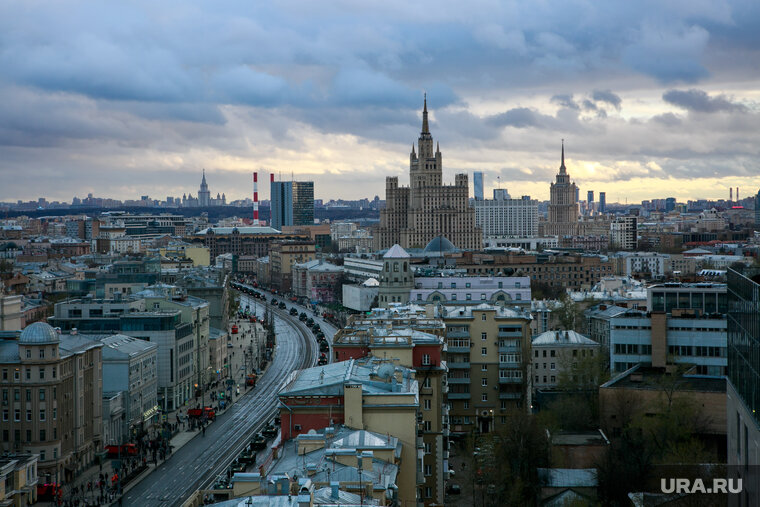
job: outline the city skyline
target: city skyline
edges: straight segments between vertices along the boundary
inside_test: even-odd
[[[356,198],[355,188],[370,196],[382,195],[385,176],[404,176],[409,139],[418,132],[423,91],[428,93],[432,129],[445,147],[444,180],[460,173],[484,172],[486,196],[499,178],[510,193],[546,200],[559,164],[560,138],[566,139],[566,167],[582,191],[606,191],[609,202],[637,202],[651,198],[727,199],[730,186],[748,196],[757,193],[757,146],[752,135],[760,124],[758,108],[758,6],[736,2],[637,7],[626,4],[499,4],[480,8],[451,5],[441,10],[398,3],[370,6],[284,4],[278,7],[237,4],[212,11],[195,4],[139,4],[112,6],[86,3],[47,6],[7,5],[0,7],[3,42],[0,119],[0,200],[65,199],[90,193],[122,198],[148,195],[161,198],[197,191],[196,175],[205,167],[215,190],[225,191],[230,201],[250,196],[249,173],[262,167],[315,183],[315,199]]]

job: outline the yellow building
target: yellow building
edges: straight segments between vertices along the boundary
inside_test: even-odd
[[[16,454],[11,457],[0,458],[0,505],[19,507],[35,504],[37,500],[37,494],[38,472],[37,468],[38,456],[34,454]]]
[[[162,257],[171,258],[187,259],[191,260],[194,266],[210,266],[210,251],[208,247],[200,245],[184,243],[172,243],[160,249],[160,253]]]
[[[442,319],[446,325],[448,374],[451,433],[464,435],[472,432],[487,433],[498,429],[499,425],[505,423],[508,410],[528,410],[531,404],[530,391],[531,315],[522,309],[482,304],[475,306],[441,306],[436,308],[436,316]]]

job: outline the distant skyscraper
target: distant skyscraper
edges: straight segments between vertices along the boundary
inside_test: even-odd
[[[210,191],[209,191],[205,176],[205,168],[203,172],[202,180],[198,194],[198,207],[208,207],[210,204]]]
[[[550,192],[550,202],[549,207],[548,220],[544,227],[544,234],[552,236],[566,236],[574,234],[574,228],[578,221],[578,206],[577,202],[578,190],[576,184],[571,181],[564,162],[564,143],[562,143],[561,164],[555,182],[551,183]]]
[[[474,197],[476,201],[484,199],[483,172],[477,171],[473,173],[474,193]]]
[[[294,181],[292,184],[292,221],[293,225],[314,225],[314,183],[311,181],[300,182]]]
[[[604,213],[606,210],[606,192],[600,192],[599,195],[599,204],[598,208],[600,213]]]
[[[665,199],[665,212],[669,212],[674,210],[676,205],[676,199],[672,197],[670,197]]]
[[[270,226],[280,231],[283,226],[293,225],[293,183],[288,181],[282,182],[271,181],[270,185],[271,187],[270,201],[271,211]]]
[[[594,191],[592,190],[587,192],[587,202],[590,206],[594,201]]]
[[[758,190],[758,192],[755,197],[755,225],[760,228],[760,190]]]

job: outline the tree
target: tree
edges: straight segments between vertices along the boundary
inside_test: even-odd
[[[555,308],[561,328],[565,330],[572,330],[579,331],[583,329],[584,325],[583,313],[580,309],[579,305],[572,300],[569,295],[565,294],[560,298],[560,304]]]

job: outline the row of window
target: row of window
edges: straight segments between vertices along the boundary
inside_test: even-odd
[[[14,422],[21,422],[21,413],[20,409],[14,409]],[[39,421],[46,421],[46,409],[39,409]],[[9,421],[9,409],[3,409],[2,414],[2,420],[5,422]],[[26,422],[32,422],[32,410],[28,409],[26,411]],[[57,420],[57,408],[52,408],[52,416],[53,420]]]
[[[46,369],[48,368],[43,366],[38,368],[38,375],[40,380],[45,380],[46,376]],[[13,374],[13,379],[16,381],[20,380],[20,368],[15,368]],[[32,374],[32,368],[25,368],[25,376],[26,380],[31,380]],[[5,381],[9,380],[8,370],[3,368],[2,375],[2,380]],[[53,379],[57,378],[57,367],[52,365],[51,369],[52,377]]]
[[[42,388],[38,389],[39,401],[45,401],[46,397],[46,389]],[[5,402],[9,401],[9,389],[5,388],[2,391],[2,401]],[[32,401],[32,389],[27,388],[26,391],[26,401]],[[14,401],[20,401],[20,389],[16,388],[14,391]],[[57,390],[54,386],[53,391],[53,399],[57,398],[56,397],[56,392]]]

